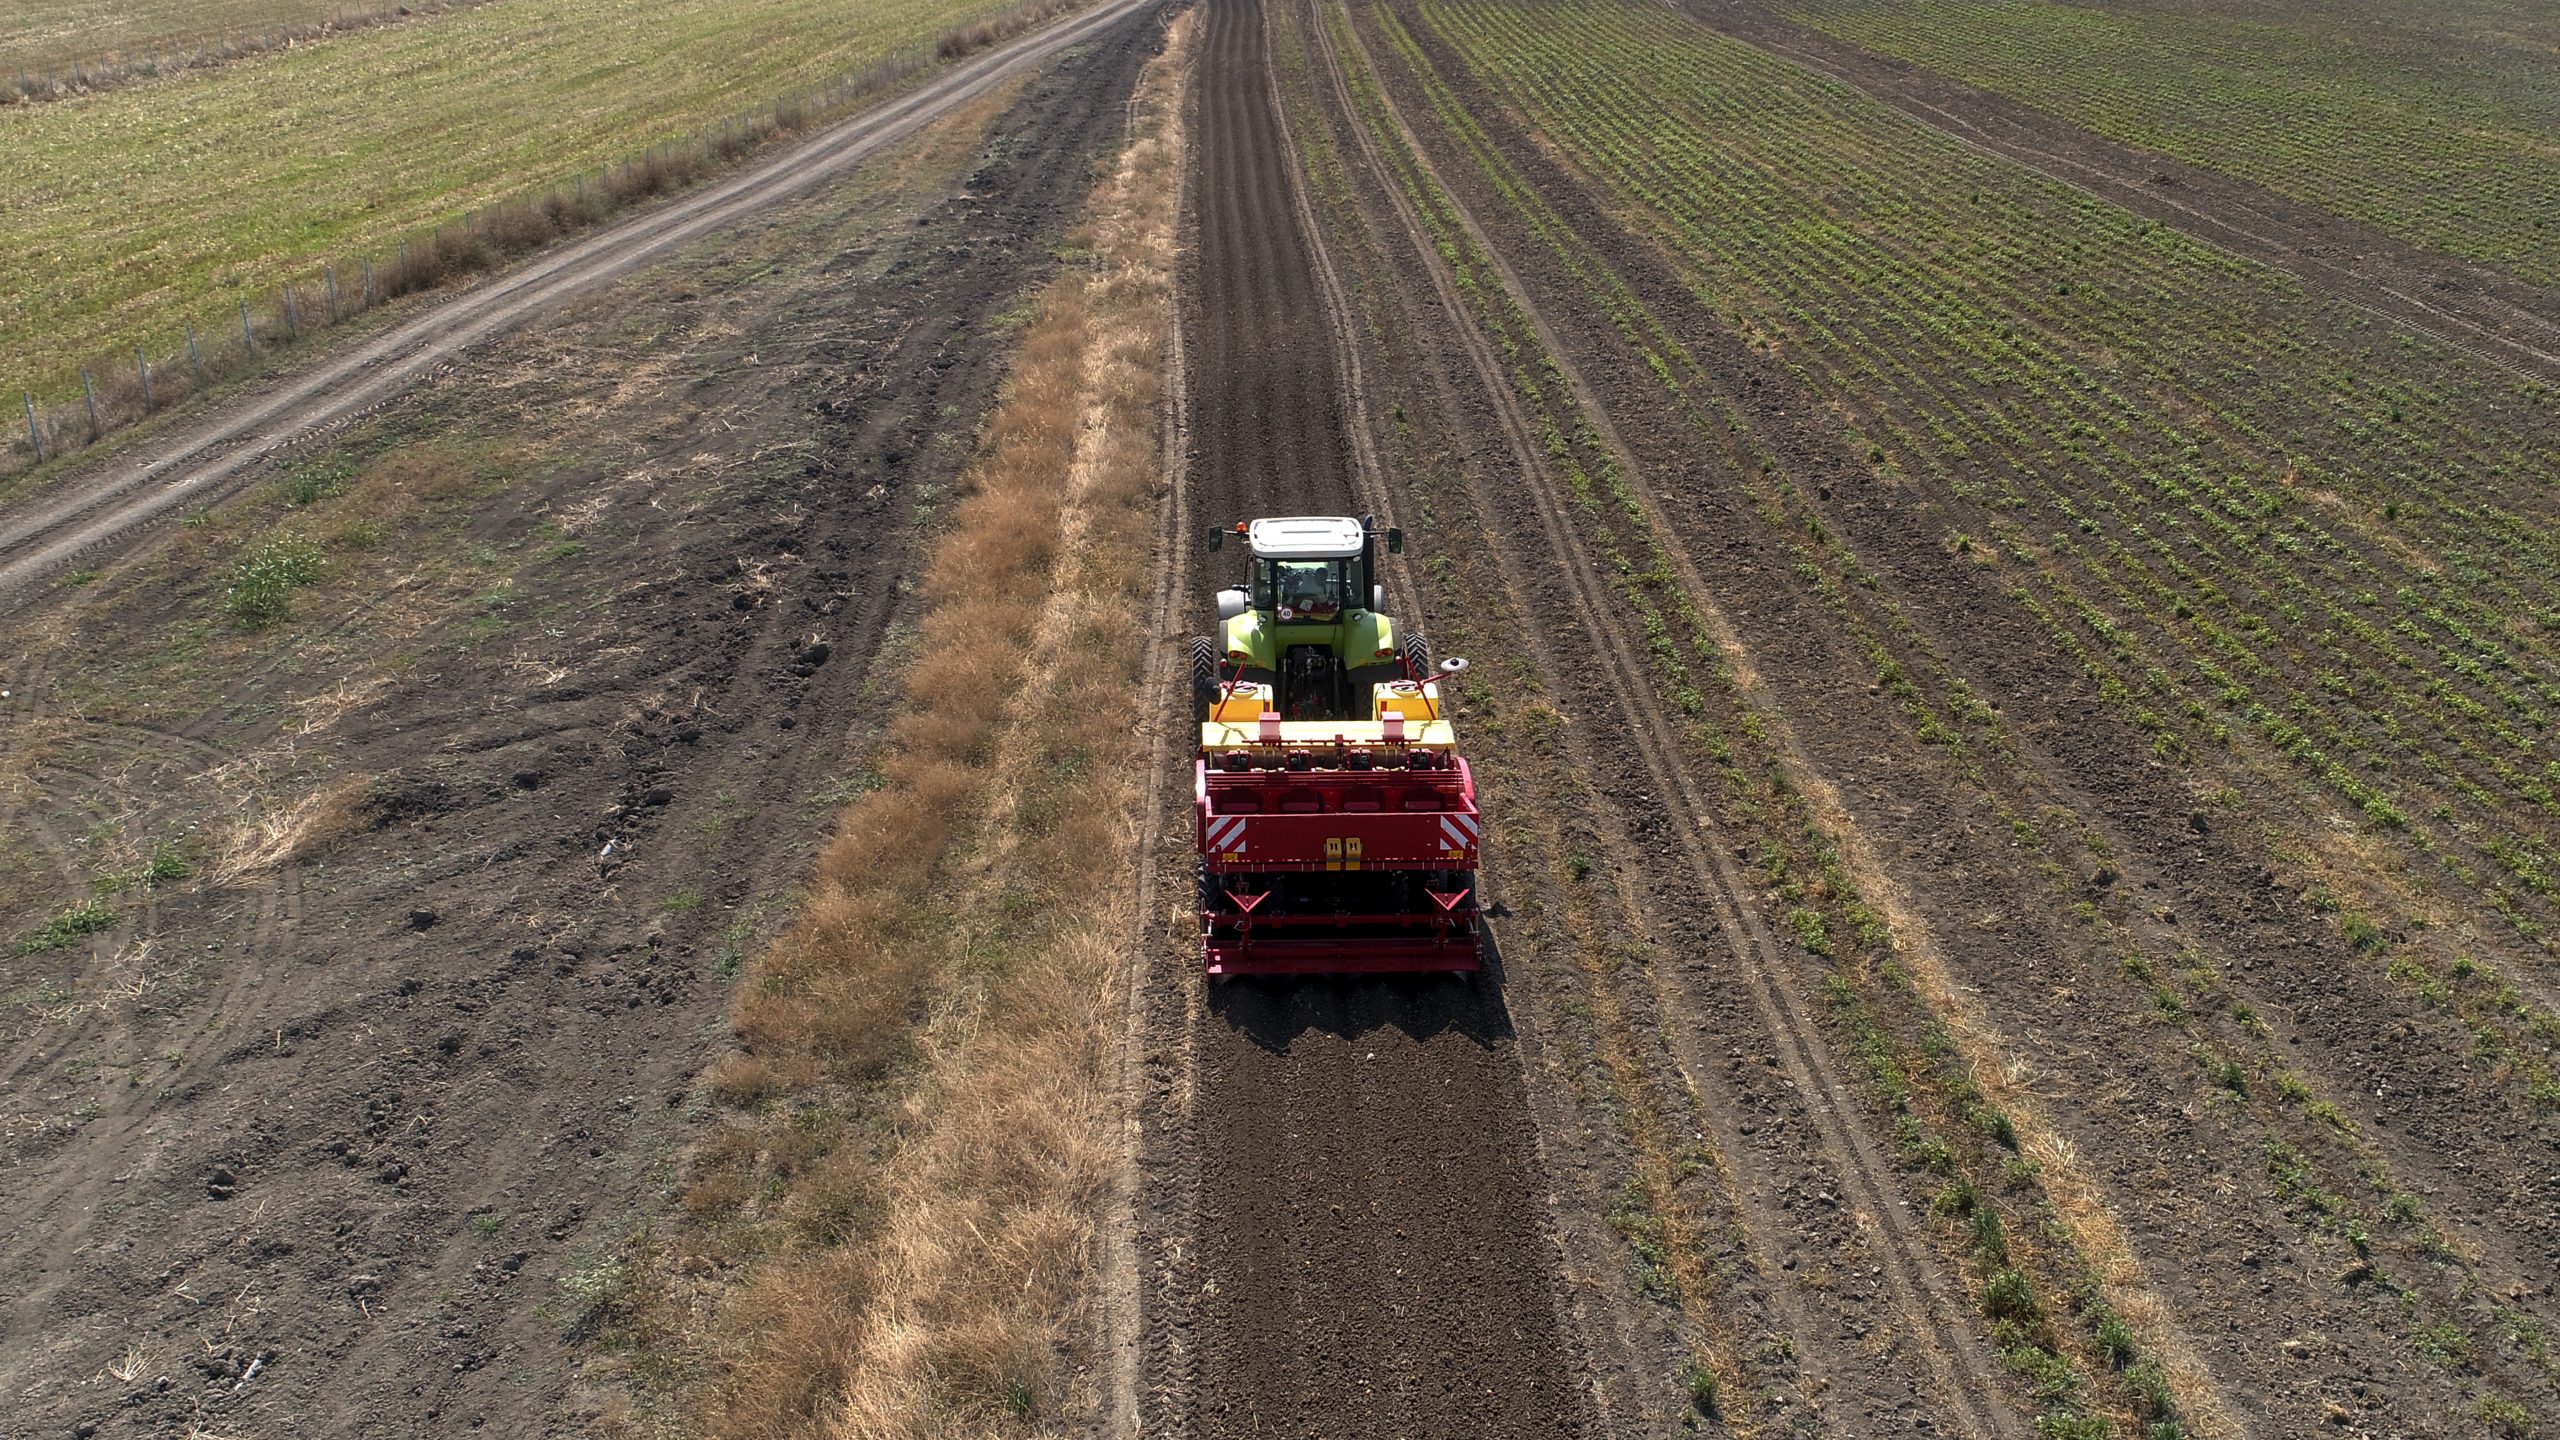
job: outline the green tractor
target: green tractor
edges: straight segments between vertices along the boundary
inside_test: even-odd
[[[1376,562],[1381,540],[1388,554],[1402,553],[1402,531],[1376,528],[1372,519],[1343,517],[1262,518],[1209,532],[1209,549],[1219,551],[1230,534],[1244,538],[1252,557],[1246,585],[1218,592],[1219,636],[1193,638],[1191,660],[1195,720],[1208,720],[1226,685],[1243,684],[1273,686],[1273,707],[1285,721],[1369,720],[1373,685],[1431,678],[1428,644],[1418,633],[1398,644],[1394,623],[1384,612]]]

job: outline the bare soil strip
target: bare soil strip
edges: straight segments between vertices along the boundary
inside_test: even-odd
[[[2410,326],[2493,364],[2546,381],[2560,381],[2560,297],[2499,270],[2422,248],[2285,197],[2250,182],[2097,135],[2028,105],[1887,57],[1774,15],[1750,0],[1664,0],[1716,30],[1834,78],[1977,150],[2020,163],[2052,179],[2236,253],[2287,270],[2309,288]]]
[[[1187,1076],[1162,1088],[1151,1150],[1149,1345],[1153,1358],[1147,1434],[1553,1436],[1586,1428],[1576,1369],[1559,1331],[1537,1206],[1536,1145],[1500,991],[1441,980],[1229,985],[1205,996],[1185,940],[1169,937],[1159,962],[1180,979],[1158,989],[1157,1045],[1187,1047]],[[1210,0],[1193,163],[1196,254],[1185,276],[1186,502],[1200,519],[1355,508],[1359,502],[1340,360],[1295,204],[1291,153],[1271,101],[1263,14],[1251,0]],[[1198,568],[1184,624],[1199,628],[1218,578]]]
[[[184,507],[209,504],[252,465],[300,436],[358,417],[464,351],[677,247],[838,176],[905,136],[1097,33],[1151,0],[1107,0],[1099,7],[971,60],[917,91],[863,114],[750,171],[593,234],[458,296],[253,398],[230,402],[0,511],[0,595],[8,594],[80,557],[95,556],[127,532]]]

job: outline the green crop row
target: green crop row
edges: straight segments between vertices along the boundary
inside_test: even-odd
[[[1843,413],[1879,474],[1945,497],[2014,572],[2022,606],[2164,757],[2235,745],[2290,764],[2375,826],[2400,831],[2528,936],[2548,930],[2555,773],[2540,752],[2560,670],[2539,582],[2554,566],[2548,500],[2529,477],[2553,464],[2551,429],[2534,421],[2551,397],[2442,347],[2373,335],[2363,317],[2320,303],[2287,280],[1964,150],[1852,94],[1663,13],[1581,6],[1579,29],[1476,5],[1424,9],[1577,162],[1619,193],[1682,267],[1698,300],[1774,346]]]
[[[1968,368],[1963,306],[2002,291],[1963,263],[1998,264],[1997,246],[1949,245],[1929,192],[1983,207],[1988,184],[2020,187],[2019,176],[1971,171],[1963,154],[1894,154],[1891,119],[1789,142],[1790,101],[1825,88],[1632,6],[1512,7],[1424,3],[1423,22],[1688,265],[1692,293],[1849,418],[1851,446],[1887,477],[1957,501],[2018,581],[2013,598],[2160,757],[2196,765],[2253,731],[2306,792],[2348,800],[2381,832],[2406,834],[2528,933],[2537,922],[2518,898],[2547,891],[2551,776],[2531,764],[2552,695],[2552,645],[2516,568],[2546,562],[2531,493],[2510,466],[2549,440],[2516,421],[2548,397],[2462,375],[2462,357],[2395,343],[2391,402],[2336,446],[2304,442],[2302,387],[2344,389],[2331,314],[2271,276],[2029,184],[2000,217],[2029,244],[2086,254],[2118,227],[2169,256],[2129,284],[2091,255],[2107,303],[2063,314],[2021,296]],[[2516,1315],[2469,1316],[2458,1299],[2481,1281],[2401,1193],[2345,1113],[2275,1062],[2246,1005],[2220,994],[2202,961],[2163,968],[2126,945],[2123,977],[2148,991],[2161,1022],[2193,1039],[2232,1132],[2267,1151],[2269,1183],[2308,1228],[2368,1254],[2382,1230],[2431,1281],[2408,1289],[2366,1264],[2410,1308],[2439,1316],[2426,1331],[2474,1372],[2498,1356],[2552,1378]],[[2059,854],[2052,831],[2004,799],[1999,774],[2020,767],[1998,723],[1764,453],[1737,453],[1756,510],[1925,740],[1944,747],[2026,845]],[[1680,345],[1540,199],[1460,103],[1434,89],[1427,59],[1386,11],[1374,21],[1433,96],[1445,129],[1692,415],[1702,444],[1730,444],[1741,429]],[[2350,912],[2339,917],[2348,939],[2468,1030],[2468,1043],[2534,1107],[2546,1105],[2556,1026],[2485,965],[2461,959],[2440,971]],[[2382,424],[2421,432],[2396,448],[2455,454],[2456,475],[2388,476],[2401,495],[2361,514],[2332,487],[2376,483],[2368,461]],[[2287,319],[2208,390],[2134,348],[2154,332],[2195,350]],[[1882,998],[1841,978],[1834,1000],[1879,1081],[1911,1073],[1859,1015]],[[2211,328],[2167,312],[2214,300],[2217,283],[2243,295]],[[2458,424],[2410,422],[2417,395],[2436,407],[2474,385]],[[2507,817],[2505,829],[2456,822],[2441,794]],[[2448,844],[2495,860],[2513,885],[2471,870]],[[2471,557],[2488,541],[2512,547],[2496,570]],[[2513,1404],[2484,1376],[2481,1414]],[[1838,219],[1842,196],[1871,199],[1868,214]],[[1708,78],[1698,50],[1742,73]],[[1802,943],[1828,954],[1821,925],[1804,924]],[[2058,895],[2078,877],[2044,862]]]
[[[1629,477],[1574,398],[1565,376],[1434,178],[1405,146],[1338,10],[1325,17],[1345,56],[1346,88],[1394,187],[1402,191],[1471,317],[1505,362],[1505,377],[1564,491],[1576,529],[1642,634],[1648,676],[1723,789],[1721,808],[1757,842],[1751,850],[1777,904],[1779,928],[1826,969],[1825,1004],[1845,1052],[1857,1061],[1903,1159],[1941,1198],[1971,1263],[1967,1287],[1988,1331],[2041,1413],[2040,1430],[2055,1435],[2107,1434],[2101,1410],[2118,1407],[2144,1417],[2151,1435],[2181,1434],[2164,1381],[2098,1294],[2083,1259],[2042,1198],[2036,1167],[2017,1157],[2018,1135],[1973,1083],[1953,1050],[1912,1036],[1943,1033],[1888,959],[1895,943],[1884,921],[1861,897],[1838,852],[1774,753],[1769,720],[1742,690]],[[1369,13],[1400,73],[1423,91],[1437,120],[1535,229],[1562,238],[1561,221],[1512,173],[1390,12]],[[1636,329],[1650,322],[1623,292],[1603,296],[1603,307]],[[1580,276],[1607,289],[1603,266],[1590,266]]]
[[[1928,654],[1928,644],[1874,595],[1875,579],[1852,555],[1834,553],[1817,520],[1790,510],[1790,489],[1781,482],[1772,496],[1763,484],[1762,516],[1784,530],[1800,522],[1812,539],[1792,542],[1801,572],[1814,582],[1875,665],[1878,684],[1902,700],[1922,738],[1945,744],[1959,756],[1966,746],[1962,730],[1976,731],[1978,741],[1994,752],[2005,748],[1995,722],[1963,683]],[[2160,703],[2150,692],[2170,690],[2173,683],[2155,667],[2135,667],[2142,694],[2119,677],[2077,630],[2054,622],[2049,612],[2024,590],[2018,592],[2022,608],[2046,621],[2058,646],[2083,664],[2103,696],[2126,707],[2157,753],[2176,758],[2190,753],[2179,731],[2145,702]],[[2348,794],[2363,799],[2369,812],[2397,821],[2397,812],[2290,726],[2268,713],[2264,717],[2277,736],[2308,756]],[[1676,353],[1680,347],[1657,329],[1637,336],[1624,314],[1626,296],[1602,287],[1593,295],[1641,345]],[[2075,601],[2076,615],[2111,652],[2122,648],[2121,627],[2094,606]],[[2484,847],[2504,854],[2511,866],[2538,877],[2541,868],[2526,845],[2492,836]],[[1896,649],[1926,671],[1945,699],[1942,706],[1926,700],[1903,662],[1893,657]],[[1851,596],[1862,596],[1867,609],[1881,611],[1889,643],[1858,617]],[[1734,428],[1731,416],[1703,416],[1700,431],[1706,439]],[[1532,213],[1530,218],[1561,247],[1572,265],[1572,239]],[[2193,697],[2183,700],[2179,713],[2186,719],[2203,719],[2209,712]],[[2321,689],[2334,693],[2345,687],[2338,674],[2323,675]],[[2217,719],[2204,732],[2218,741],[2228,739],[2228,728]],[[1662,373],[1672,368],[1657,350],[1647,349],[1649,361]],[[2030,565],[2036,557],[2013,538],[2007,542]],[[1980,764],[1966,760],[1966,769],[1982,782],[1987,776]],[[1484,152],[1500,186],[1501,161]],[[2004,805],[2002,817],[2014,825],[2026,825]],[[1764,456],[1754,458],[1761,473],[1773,468]],[[1969,548],[1971,541],[1957,533],[1954,544]],[[2012,753],[1997,770],[2015,769]],[[2070,501],[2057,500],[2057,508],[2069,515]],[[2226,692],[2245,698],[2247,693],[2224,684]],[[2360,597],[2364,604],[2379,603],[2369,592]],[[2199,661],[2199,669],[2211,672],[2211,662]],[[2407,630],[2410,622],[2397,620],[2394,627]],[[2193,576],[2171,556],[2171,565]]]
[[[2493,262],[2539,284],[2560,281],[2560,98],[2547,83],[2560,32],[2549,8],[2517,0],[2471,0],[2455,6],[2397,0],[2351,7],[2232,8],[2185,3],[2102,8],[2047,0],[1972,0],[1916,5],[1875,0],[1790,0],[1785,14],[1870,50],[1899,57],[2019,99],[2093,131],[2257,182],[2306,203],[2456,255]]]
[[[1761,517],[1789,535],[1798,568],[1870,659],[1878,686],[1902,702],[1922,740],[1940,744],[1984,789],[2000,818],[2033,844],[2035,827],[2019,811],[2034,808],[2032,796],[2006,797],[1996,778],[2022,769],[1994,718],[1881,593],[1873,574],[1832,540],[1785,483],[1765,483],[1774,462],[1753,454],[1744,469],[1757,479]],[[2197,695],[2180,693],[2177,680],[2131,648],[2123,625],[2097,605],[2071,595],[2059,613],[2023,584],[2014,594],[2022,610],[2039,620],[2059,650],[2080,664],[2102,697],[2125,713],[2158,756],[2191,760],[2197,745],[2230,744],[2230,729]],[[2322,741],[2258,702],[2211,659],[2196,659],[2197,673],[2212,680],[2223,703],[2241,706],[2277,749],[2380,823],[2406,827],[2408,819],[2355,770],[2322,750]],[[2482,832],[2476,844],[2537,894],[2548,889],[2546,852],[2538,837]],[[1627,319],[1625,293],[1601,285],[1592,295],[1643,347],[1658,372],[1671,373],[1680,347],[1645,318]],[[2047,557],[2010,528],[2000,542],[2020,567],[2053,579]],[[2156,606],[2187,617],[2226,648],[2249,654],[2179,598]],[[2111,599],[2140,613],[2146,602],[2102,566],[2096,576]],[[2151,542],[2171,569],[2211,594],[2215,584],[2156,541]],[[1709,404],[1698,429],[1709,443],[1735,429],[1735,421]],[[2428,617],[2489,654],[2496,648],[2440,611]],[[2525,1051],[2548,1051],[2550,1039],[2539,1026],[2523,1025],[2516,1039]],[[2384,649],[2375,628],[2332,604],[2327,611]],[[2315,692],[2335,697],[2353,692],[2334,670],[2319,677]],[[2506,890],[2490,886],[2490,904],[2529,926]],[[2539,1094],[2549,1086],[2531,1064],[2516,1073],[2520,1085]],[[2459,877],[2478,879],[2459,858],[2439,852],[2439,860]],[[2052,542],[2069,556],[2087,557],[2068,531]],[[1570,256],[1573,238],[1531,217]],[[2447,700],[2476,714],[2482,707],[2449,689]],[[2405,616],[2390,623],[2400,634],[2421,634]],[[2526,794],[2540,788],[2533,777],[2511,776]],[[2110,561],[2126,560],[2122,542],[2109,541]],[[2072,500],[2056,497],[2057,513],[2073,516]],[[1488,149],[1479,151],[1497,172],[1502,161]],[[2357,603],[2378,606],[2379,597],[2361,591]],[[2396,730],[2396,719],[2386,710],[2379,724]],[[2135,564],[2135,579],[2159,589]],[[1957,532],[1953,544],[1970,549],[1971,540]],[[2253,614],[2243,624],[2264,628]]]

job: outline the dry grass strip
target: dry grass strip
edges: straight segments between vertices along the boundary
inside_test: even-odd
[[[1043,292],[928,578],[916,663],[881,762],[882,785],[844,812],[799,922],[747,976],[734,1016],[741,1046],[705,1078],[728,1112],[688,1161],[681,1222],[655,1244],[642,1277],[606,1318],[669,1378],[694,1431],[722,1437],[910,1437],[1047,1433],[1069,1426],[1094,1403],[1096,1226],[1117,1158],[1121,958],[1141,845],[1136,727],[1159,474],[1159,425],[1180,164],[1179,106],[1191,21],[1184,16],[1140,85],[1135,138],[1094,197],[1077,245],[1090,258]]]

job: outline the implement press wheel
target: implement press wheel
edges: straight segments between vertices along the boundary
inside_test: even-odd
[[[1206,636],[1194,636],[1190,642],[1189,653],[1192,704],[1195,724],[1207,721],[1217,698],[1220,679],[1218,658],[1214,642]]]

